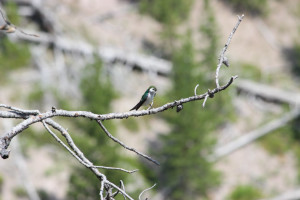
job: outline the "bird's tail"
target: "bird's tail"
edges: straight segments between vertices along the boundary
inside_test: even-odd
[[[130,111],[134,110],[137,110],[136,107],[137,106],[133,107],[134,108],[130,109]]]
[[[129,110],[131,111],[135,109],[136,110],[138,110],[141,106],[143,103],[141,100],[140,102],[131,109]]]

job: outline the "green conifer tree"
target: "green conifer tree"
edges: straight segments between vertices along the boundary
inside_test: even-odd
[[[220,124],[228,115],[228,105],[224,100],[224,96],[217,94],[213,100],[208,100],[203,110],[201,102],[194,102],[184,105],[184,109],[178,113],[167,113],[167,120],[172,124],[172,130],[168,135],[161,135],[162,147],[159,151],[155,152],[156,156],[160,156],[161,166],[158,173],[161,188],[164,193],[165,199],[179,200],[184,199],[194,199],[199,196],[206,196],[209,189],[218,184],[220,178],[218,172],[213,169],[213,163],[210,163],[206,158],[211,151],[215,142],[213,134],[218,128]],[[213,73],[217,65],[217,55],[218,51],[217,44],[216,26],[212,11],[209,5],[209,1],[205,1],[205,6],[204,10],[208,16],[205,19],[205,23],[201,26],[200,30],[205,39],[207,45],[200,51],[203,58],[200,63],[196,61],[196,51],[191,40],[191,33],[186,34],[181,48],[173,52],[173,73],[172,77],[173,83],[173,89],[167,96],[172,98],[170,100],[178,99],[192,95],[196,84],[200,85],[197,93],[204,92],[209,88],[215,88],[214,74]]]
[[[188,16],[189,11],[192,5],[194,0],[163,0],[165,1],[159,0],[142,0],[140,5],[140,9],[143,13],[147,13],[154,17],[156,20],[164,24],[165,25],[176,25],[179,23]]]
[[[176,26],[186,19],[189,15],[190,10],[192,7],[194,0],[141,0],[140,9],[142,13],[146,13],[150,15],[159,22],[163,24],[162,30],[160,34],[163,43],[161,47],[163,51],[168,51],[174,48],[174,44],[173,41],[177,39],[178,35],[176,33]]]
[[[81,130],[82,134],[74,135],[73,137],[74,141],[82,151],[95,165],[110,166],[119,166],[125,158],[119,155],[119,147],[107,137],[96,122],[92,122],[89,120],[84,120],[77,123],[78,131]],[[116,96],[116,94],[112,86],[107,77],[101,76],[102,72],[102,62],[98,59],[92,64],[87,66],[84,71],[81,83],[81,89],[83,97],[83,102],[84,106],[83,109],[92,111],[92,112],[101,114],[102,113],[110,113],[110,105],[112,101]],[[70,178],[70,187],[68,193],[68,198],[73,199],[83,199],[81,200],[95,199],[99,193],[99,188],[100,184],[98,179],[88,170],[84,167],[80,166],[73,171]],[[126,181],[125,176],[123,172],[100,169],[101,173],[105,174],[109,180],[118,185],[120,180]],[[115,128],[111,122],[105,122],[106,127],[112,132]]]
[[[212,112],[211,107],[216,105],[207,104],[205,110],[202,108],[202,104],[198,102],[195,102],[185,105],[182,111],[171,115],[167,117],[168,121],[173,125],[172,131],[168,134],[161,137],[163,144],[163,148],[159,153],[162,158],[161,169],[160,174],[161,184],[168,187],[166,195],[166,199],[170,199],[174,200],[181,199],[193,199],[197,196],[201,195],[205,195],[208,189],[216,184],[218,180],[218,174],[212,168],[212,164],[207,161],[205,157],[210,151],[214,141],[210,135],[212,131],[216,130],[218,124],[215,120],[217,113]],[[191,95],[196,84],[199,83],[202,88],[207,88],[208,84],[205,77],[206,74],[202,72],[195,76],[194,73],[199,66],[195,61],[195,51],[189,36],[179,51],[174,53],[173,62],[174,71],[173,80],[174,88],[169,96],[176,99]]]

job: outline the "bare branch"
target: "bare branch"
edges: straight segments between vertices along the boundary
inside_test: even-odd
[[[243,19],[244,15],[242,15],[231,33],[219,58],[219,63],[216,70],[216,88],[205,93],[197,95],[197,90],[199,83],[194,89],[194,96],[184,98],[168,103],[156,108],[152,108],[152,104],[147,110],[134,111],[119,113],[98,114],[86,111],[70,111],[53,108],[49,111],[42,113],[38,110],[25,110],[2,104],[0,104],[0,108],[8,109],[0,112],[0,118],[8,118],[23,119],[23,121],[11,129],[5,132],[4,136],[0,137],[0,156],[4,159],[9,157],[9,152],[8,148],[12,139],[20,133],[27,129],[31,125],[40,122],[44,125],[45,129],[54,137],[56,141],[60,144],[74,157],[83,165],[94,173],[100,182],[99,195],[101,200],[108,199],[112,199],[119,193],[123,195],[124,199],[134,200],[125,192],[125,187],[122,181],[120,181],[120,188],[108,180],[105,175],[100,172],[99,169],[118,170],[130,173],[136,172],[138,170],[126,170],[122,168],[99,166],[95,166],[90,160],[86,158],[82,151],[77,147],[68,131],[59,124],[51,119],[55,117],[67,117],[71,118],[82,117],[97,121],[98,124],[108,137],[126,149],[133,152],[154,163],[159,165],[159,162],[133,148],[127,146],[121,141],[112,135],[103,124],[102,121],[116,119],[122,119],[130,117],[137,117],[156,114],[167,110],[176,107],[178,112],[183,109],[183,104],[194,101],[204,100],[203,108],[208,98],[213,98],[215,94],[229,87],[238,76],[231,77],[227,84],[220,87],[218,77],[220,68],[222,64],[228,66],[228,60],[224,55],[236,30]],[[32,34],[28,34],[9,22],[4,16],[1,10],[0,11],[2,16],[5,21],[5,25],[1,26],[0,29],[9,33],[14,32],[17,30],[23,34],[36,37],[39,36]],[[65,143],[54,133],[53,129],[57,130],[66,139]],[[142,191],[139,196],[139,200],[141,200],[143,193],[153,188],[155,185]],[[113,193],[113,188],[117,191]],[[43,38],[35,38],[39,40]],[[34,38],[30,38],[32,41]]]
[[[5,22],[5,25],[2,26],[1,25],[0,30],[4,30],[7,33],[15,33],[16,29],[17,30],[21,33],[28,36],[39,37],[38,35],[34,34],[30,34],[25,32],[13,24],[6,18],[5,17],[1,9],[0,8],[0,12],[2,17]]]
[[[37,115],[41,112],[38,110],[25,110],[10,106],[4,104],[0,104],[0,107],[8,109],[14,111],[18,112],[16,113],[31,115]]]
[[[132,170],[126,170],[122,168],[111,167],[101,166],[90,165],[84,162],[65,144],[64,143],[61,139],[57,137],[55,133],[49,128],[45,122],[45,120],[42,121],[42,122],[47,131],[54,137],[56,141],[69,151],[73,157],[74,157],[83,165],[88,168],[98,168],[112,170],[119,170],[128,173],[133,173],[137,171],[138,171],[138,169]],[[47,123],[51,124],[50,119],[47,119]],[[74,142],[72,141],[68,141],[72,143]],[[73,144],[69,146],[72,146],[76,144]]]
[[[47,131],[65,148],[82,164],[88,168],[91,169],[94,174],[99,178],[101,185],[100,191],[99,196],[100,194],[100,199],[103,200],[103,186],[106,179],[106,177],[102,174],[95,168],[89,167],[88,165],[92,166],[92,164],[89,160],[85,158],[82,152],[76,147],[71,138],[66,130],[57,123],[50,119],[46,119],[46,120],[42,120],[42,122]],[[46,122],[47,123],[60,132],[66,139],[68,143],[71,147],[76,153],[76,154],[66,145],[56,136],[46,124]]]
[[[259,138],[285,125],[296,118],[300,115],[300,109],[296,109],[289,112],[283,116],[277,119],[275,119],[271,121],[263,126],[256,129],[250,132],[223,146],[216,148],[213,153],[208,159],[213,162],[224,157],[245,146],[249,144]]]
[[[72,154],[71,155],[77,159],[80,163],[87,167],[88,167],[88,163],[87,165],[86,163],[82,161],[82,159],[77,156],[65,143],[64,145],[64,142],[59,138],[58,137],[55,133],[51,131],[51,130],[45,122],[45,120],[42,121],[42,122],[47,131],[54,137],[54,139],[66,149],[68,150],[66,151],[70,151],[68,152]],[[47,121],[49,124],[50,119],[48,119]]]
[[[203,109],[205,106],[205,104],[209,96],[208,93],[205,97],[205,98],[202,105]]]
[[[88,165],[87,167],[98,168],[112,170],[117,170],[122,171],[127,173],[131,173],[129,174],[139,171],[138,169],[132,170],[126,170],[122,168],[113,167],[101,166],[97,166],[91,165],[93,166]]]
[[[230,34],[226,43],[219,57],[219,62],[217,66],[215,80],[216,78],[216,84],[217,88],[220,88],[219,81],[219,71],[224,61],[224,57],[225,59],[225,61],[228,62],[228,60],[229,59],[225,58],[225,53],[231,41],[231,40],[239,25],[242,22],[244,15],[243,13],[242,16],[238,16],[238,21],[237,23]]]
[[[57,123],[50,119],[48,119],[44,121],[55,129],[59,131],[66,139],[71,148],[73,149],[76,154],[83,162],[83,163],[82,164],[88,168],[98,177],[101,182],[100,192],[99,194],[101,199],[103,199],[103,197],[104,185],[106,184],[110,185],[116,189],[128,198],[132,200],[132,198],[124,191],[114,184],[108,181],[105,175],[99,172],[96,167],[95,168],[91,161],[88,160],[81,151],[77,147],[70,136],[66,129],[65,129]],[[88,164],[87,165],[83,164],[84,163]]]
[[[143,193],[149,190],[150,190],[156,186],[156,182],[154,185],[149,188],[146,189],[141,192],[139,196],[139,200],[141,200],[141,197]]]
[[[6,118],[21,119],[27,119],[28,117],[28,115],[24,115],[20,113],[17,113],[9,111],[0,111],[0,118]]]
[[[0,8],[0,12],[2,17],[6,23],[9,23],[7,19],[5,17],[1,9]]]
[[[130,151],[134,152],[139,155],[152,162],[156,164],[156,165],[160,165],[159,162],[144,154],[140,152],[133,148],[127,146],[122,142],[116,138],[112,136],[102,123],[101,120],[97,120],[97,122],[109,138],[110,138],[115,142],[119,144],[124,148]]]
[[[122,180],[120,180],[120,188],[125,192],[126,192],[125,189],[124,185]],[[115,197],[119,194],[119,191],[116,191],[116,192],[112,194],[113,199]],[[124,199],[126,200],[126,198],[123,194]]]
[[[17,30],[23,34],[28,35],[26,36],[39,37],[39,35],[28,33],[25,32],[21,29],[15,26],[14,26]]]
[[[120,186],[125,192],[125,187],[123,182],[124,181],[120,180]]]
[[[122,113],[96,114],[91,112],[83,111],[69,111],[56,109],[56,112],[49,111],[35,115],[35,112],[32,112],[33,116],[27,116],[25,117],[21,114],[10,114],[4,111],[0,111],[0,117],[5,118],[25,118],[25,120],[18,124],[11,130],[4,134],[4,136],[0,137],[0,154],[2,158],[7,158],[9,153],[8,154],[6,150],[10,143],[11,139],[28,128],[31,125],[35,123],[40,122],[49,118],[52,118],[56,116],[71,117],[83,117],[99,121],[115,119],[122,119],[130,117],[135,117],[147,115],[151,115],[159,113],[182,104],[190,102],[204,99],[208,93],[207,91],[206,93],[199,95],[181,99],[180,100],[176,100],[170,103],[165,104],[162,106],[157,108],[153,108],[149,110],[133,111]],[[233,80],[237,78],[237,76],[233,76],[226,85],[219,87],[221,88],[216,88],[211,91],[209,95],[214,95],[219,92],[226,89],[232,84]],[[18,109],[14,108],[16,110],[21,113],[22,109]],[[2,107],[10,107],[3,104],[2,103]],[[126,147],[129,149],[132,151],[136,151],[134,149]],[[151,160],[157,164],[159,163],[157,161]],[[148,157],[144,155],[145,158]]]
[[[124,184],[122,180],[120,180],[120,187],[126,192]],[[126,200],[126,196],[123,195],[124,199],[125,200]]]
[[[194,95],[197,96],[197,92],[196,92],[199,85],[200,84],[197,84],[194,89]]]
[[[125,196],[129,199],[131,200],[135,200],[129,196],[126,192],[114,184],[107,180],[106,179],[105,183],[112,186],[113,187]]]
[[[300,190],[298,189],[294,189],[296,190],[290,190],[286,192],[285,192],[282,194],[280,194],[274,197],[266,198],[260,200],[293,200],[300,199]]]
[[[103,200],[104,198],[103,199],[104,186],[105,182],[103,181],[101,181],[101,183],[99,193],[100,199]]]
[[[239,80],[239,84],[237,86],[238,91],[239,91],[250,94],[268,101],[279,103],[285,103],[289,104],[293,106],[298,105],[300,105],[300,95],[298,92],[290,91],[272,86],[256,82],[249,80],[241,79],[243,80]]]

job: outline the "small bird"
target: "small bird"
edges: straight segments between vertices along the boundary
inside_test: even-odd
[[[133,110],[137,110],[142,106],[147,106],[147,105],[151,104],[149,108],[148,109],[152,107],[153,101],[153,99],[156,94],[156,92],[157,90],[155,86],[150,86],[145,92],[141,98],[141,99],[138,104],[133,107],[130,111]]]

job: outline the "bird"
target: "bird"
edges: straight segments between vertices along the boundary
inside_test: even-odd
[[[149,108],[148,108],[149,110],[152,106],[154,97],[155,97],[157,89],[155,86],[150,86],[145,92],[138,103],[131,109],[130,110],[130,111],[134,110],[138,110],[141,106],[146,106],[150,104],[151,104]]]

